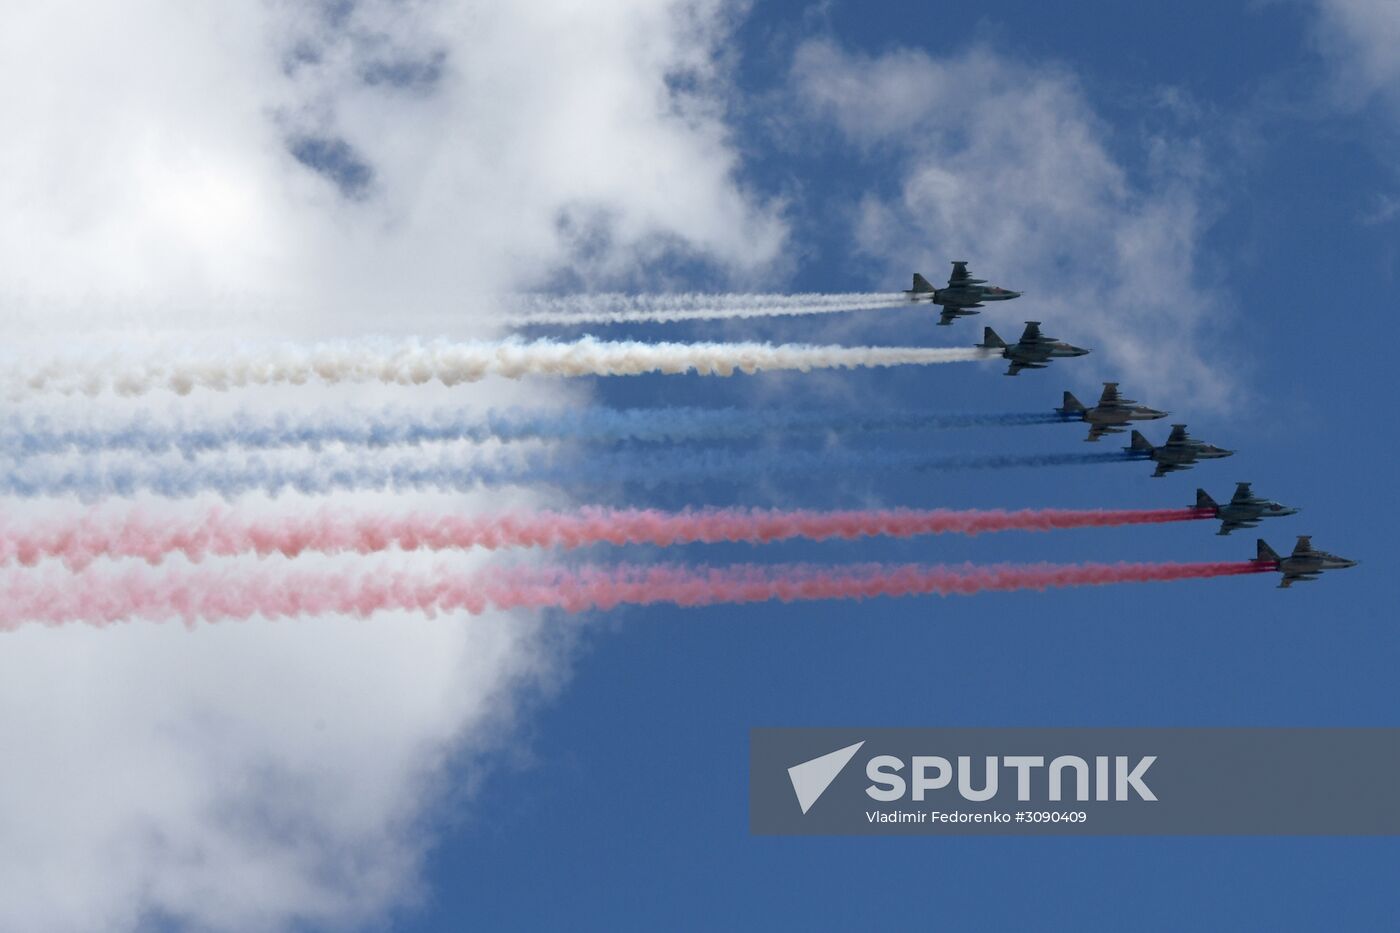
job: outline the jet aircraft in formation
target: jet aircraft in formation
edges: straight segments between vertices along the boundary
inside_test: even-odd
[[[1298,537],[1296,546],[1288,557],[1280,557],[1262,538],[1257,540],[1257,555],[1254,563],[1269,565],[1283,575],[1278,587],[1287,589],[1295,582],[1309,582],[1317,579],[1323,571],[1355,567],[1359,562],[1316,549],[1311,544],[1311,536],[1304,535]]]
[[[954,261],[952,273],[945,288],[937,288],[920,274],[914,272],[912,287],[904,292],[914,301],[927,299],[942,308],[938,324],[947,326],[959,317],[975,315],[986,301],[1002,301],[1020,297],[1022,293],[994,285],[970,275],[967,261]],[[1086,441],[1096,442],[1106,434],[1122,433],[1134,422],[1162,419],[1169,414],[1120,396],[1117,382],[1105,382],[1101,396],[1093,408],[1084,405],[1069,391],[1064,392],[1062,407],[1054,409],[1063,421],[1079,421],[1090,425]],[[977,348],[996,351],[1011,364],[1005,375],[1017,375],[1024,369],[1044,369],[1052,359],[1082,356],[1090,351],[1041,334],[1039,322],[1029,321],[1019,340],[1010,346],[988,326]],[[1198,461],[1232,456],[1234,452],[1190,438],[1184,424],[1175,424],[1166,443],[1154,447],[1138,430],[1132,430],[1130,446],[1123,449],[1155,463],[1154,479],[1194,466]],[[1239,483],[1230,501],[1220,505],[1202,489],[1197,490],[1196,508],[1221,520],[1219,535],[1227,535],[1236,529],[1256,527],[1262,519],[1295,515],[1299,510],[1253,495],[1250,483]],[[1309,536],[1300,536],[1296,547],[1288,557],[1280,557],[1260,538],[1255,562],[1283,573],[1280,587],[1289,587],[1293,582],[1315,580],[1323,571],[1355,566],[1357,562],[1314,549]]]
[[[1185,424],[1175,424],[1166,442],[1160,446],[1154,446],[1137,430],[1132,431],[1131,445],[1124,450],[1142,454],[1157,464],[1153,478],[1159,478],[1173,471],[1189,469],[1199,460],[1222,458],[1232,456],[1234,452],[1205,443],[1189,436]]]
[[[1196,508],[1203,511],[1208,511],[1222,522],[1218,535],[1227,535],[1237,528],[1254,528],[1264,518],[1292,516],[1298,513],[1299,509],[1285,506],[1275,501],[1264,499],[1253,494],[1250,482],[1241,482],[1236,485],[1234,496],[1224,505],[1220,505],[1202,489],[1197,489]]]
[[[1153,409],[1121,396],[1116,382],[1106,382],[1098,402],[1093,408],[1087,408],[1069,391],[1064,392],[1062,407],[1055,410],[1067,421],[1078,420],[1090,425],[1086,442],[1097,442],[1104,434],[1121,433],[1127,424],[1136,421],[1154,420],[1166,417],[1169,413]]]
[[[1011,362],[1006,375],[1013,376],[1018,375],[1022,369],[1044,369],[1051,359],[1084,356],[1090,351],[1042,334],[1037,321],[1028,321],[1022,335],[1016,344],[1008,345],[989,327],[984,328],[984,337],[982,343],[976,345],[979,349],[1000,350],[1002,357]]]
[[[958,317],[976,315],[985,301],[1002,301],[1019,297],[1022,293],[990,284],[984,279],[973,278],[967,270],[967,261],[953,261],[953,270],[945,288],[936,288],[919,273],[914,273],[912,288],[904,291],[915,301],[927,298],[942,309],[938,325],[949,325]]]

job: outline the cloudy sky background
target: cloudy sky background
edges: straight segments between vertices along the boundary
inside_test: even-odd
[[[0,35],[0,292],[9,360],[35,351],[210,346],[232,339],[394,335],[493,336],[502,294],[543,289],[833,291],[904,288],[911,268],[937,279],[951,257],[1026,295],[1057,335],[1096,347],[1077,387],[1128,373],[1137,398],[1203,413],[1218,429],[1239,406],[1318,413],[1308,389],[1331,379],[1305,367],[1346,358],[1358,322],[1336,319],[1359,287],[1373,307],[1396,292],[1400,206],[1400,11],[1388,0],[1270,3],[1218,15],[1197,8],[1199,26],[1236,40],[1200,39],[1190,14],[1139,26],[1092,5],[1062,19],[1026,5],[911,7],[703,2],[265,3],[209,8],[152,0],[114,6],[22,0],[6,8]],[[567,623],[515,612],[468,620],[397,617],[215,625],[19,630],[0,644],[0,928],[68,930],[168,926],[235,930],[412,923],[427,928],[508,921],[505,895],[528,897],[532,848],[543,870],[565,868],[539,850],[582,853],[613,827],[582,814],[591,797],[551,797],[544,775],[559,762],[584,786],[600,780],[592,729],[644,740],[689,717],[720,678],[761,683],[763,670],[708,667],[702,646],[693,671],[648,697],[661,656],[609,655],[601,643],[657,652],[644,614]],[[546,381],[482,384],[469,392],[349,388],[200,399],[211,409],[361,404],[567,405],[752,398],[870,403],[919,397],[914,375],[880,381],[782,377],[661,398],[655,388]],[[678,330],[682,334],[900,343],[931,339],[907,318],[848,318]],[[1305,224],[1315,196],[1369,249],[1341,285],[1318,241],[1290,239],[1290,258],[1270,253],[1280,223]],[[729,716],[749,725],[798,724],[796,707],[747,705],[739,686]],[[699,881],[722,893],[728,837],[697,858]],[[699,920],[667,914],[664,882],[633,906],[681,927]],[[1262,417],[1253,439],[1291,451],[1286,426]],[[480,495],[411,497],[426,508],[478,508]],[[851,850],[805,855],[812,872],[838,872]],[[1318,328],[1312,356],[1280,336],[1303,326]],[[558,884],[558,901],[591,905],[580,879]],[[565,501],[556,491],[509,490],[519,504]],[[739,767],[744,733],[711,737]],[[10,516],[79,507],[6,501]],[[802,490],[763,487],[761,502],[801,501]],[[288,498],[246,504],[251,511],[311,507]],[[986,322],[1013,337],[1020,309]],[[525,815],[533,805],[565,815],[545,825]],[[873,501],[877,491],[853,485],[846,501]],[[112,418],[145,409],[114,401]],[[46,401],[57,417],[79,409]]]

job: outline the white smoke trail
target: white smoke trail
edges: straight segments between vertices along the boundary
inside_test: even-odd
[[[797,316],[892,308],[908,302],[902,295],[889,293],[799,294],[693,294],[630,295],[620,294],[579,295],[556,297],[530,296],[519,309],[505,315],[506,322],[513,326],[586,324],[591,323],[667,323],[700,320],[736,319],[775,316]]]
[[[251,386],[356,383],[418,385],[437,382],[449,387],[493,376],[516,378],[532,375],[573,376],[616,376],[655,373],[729,376],[737,372],[864,368],[976,361],[992,358],[997,353],[974,348],[856,347],[754,343],[681,343],[608,342],[586,337],[571,342],[506,340],[462,342],[343,343],[238,350],[215,356],[80,359],[60,358],[33,364],[15,363],[5,382],[11,399],[34,393],[96,396],[108,392],[131,397],[162,389],[185,395],[198,388],[221,391]]]

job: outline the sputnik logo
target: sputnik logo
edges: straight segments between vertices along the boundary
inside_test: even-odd
[[[790,767],[788,773],[802,812],[804,816],[841,772],[864,744],[862,741]]]

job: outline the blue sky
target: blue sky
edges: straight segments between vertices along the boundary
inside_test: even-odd
[[[1133,397],[1172,410],[1202,438],[1240,451],[1233,459],[1154,481],[1140,463],[971,473],[816,476],[790,484],[712,484],[615,490],[618,502],[659,504],[1167,507],[1190,504],[1198,484],[1220,499],[1241,479],[1305,512],[1261,529],[1280,551],[1301,532],[1365,565],[1285,592],[1268,577],[943,599],[623,611],[604,617],[550,619],[578,641],[569,681],[523,716],[517,754],[496,765],[471,797],[430,816],[443,837],[431,855],[422,902],[396,915],[401,928],[583,926],[603,928],[842,927],[910,923],[971,927],[1230,929],[1386,926],[1396,909],[1394,841],[1331,839],[770,839],[747,834],[747,741],[752,726],[903,725],[1397,725],[1393,455],[1392,370],[1386,350],[1397,290],[1397,219],[1375,216],[1396,185],[1391,103],[1334,85],[1337,69],[1320,50],[1314,10],[1304,4],[986,4],[759,4],[736,31],[734,116],[744,181],[763,195],[785,198],[792,225],[789,288],[831,291],[905,287],[907,276],[864,254],[852,224],[854,206],[872,191],[896,198],[916,155],[900,140],[861,148],[797,103],[791,62],[798,46],[822,38],[854,57],[917,51],[936,61],[978,49],[1033,72],[1066,75],[1127,183],[1150,193],[1152,138],[1194,166],[1187,191],[1201,218],[1177,294],[1142,296],[1166,329],[1207,309],[1202,366],[1232,372],[1220,392],[1204,395],[1172,380],[1193,364],[1168,358],[1149,391],[1111,359],[1088,357],[1008,380],[991,368],[953,366],[827,376],[616,380],[595,386],[599,402],[619,406],[760,404],[859,410],[872,405],[945,411],[1022,411],[1053,407],[1066,387],[1085,398],[1113,371]],[[683,549],[692,560],[1231,560],[1253,556],[1254,534],[1217,538],[1204,524],[1034,536]],[[778,320],[742,332],[782,340],[971,343],[985,321],[1006,335],[1047,306],[1044,287],[945,330],[920,309],[857,313],[842,321]],[[1052,426],[790,442],[965,451],[1081,451],[1081,428]],[[894,227],[930,278],[959,257],[996,282],[1019,288],[1023,270],[959,255],[918,228]],[[1085,255],[1052,285],[1083,306],[1135,300]],[[1043,316],[1049,332],[1098,349],[1116,308],[1100,318]],[[736,325],[612,328],[594,333],[651,337],[734,336]],[[713,285],[704,267],[680,263],[651,270],[685,284]]]

